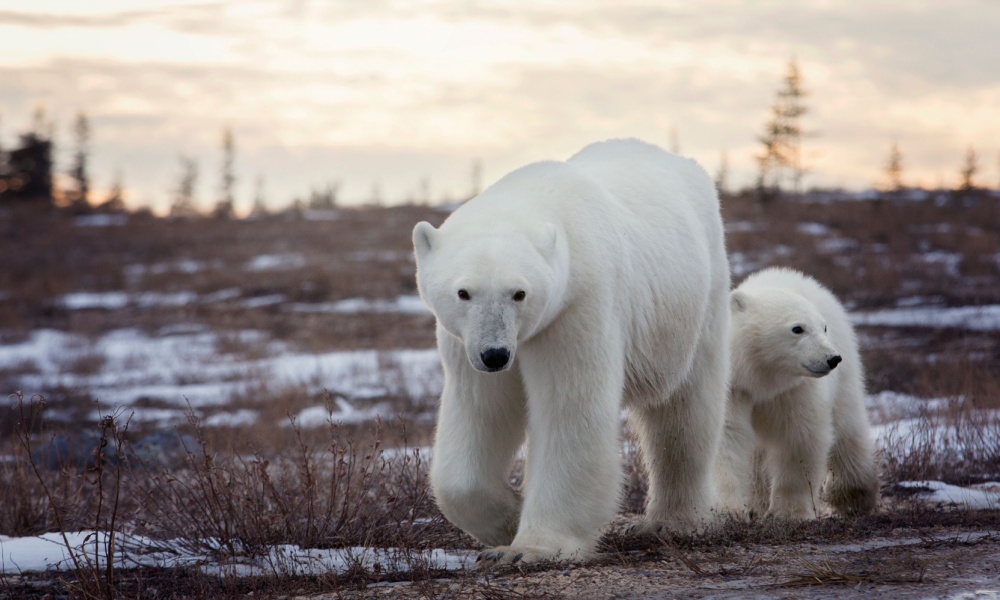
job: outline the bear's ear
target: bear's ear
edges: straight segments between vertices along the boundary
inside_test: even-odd
[[[558,241],[558,229],[555,224],[548,222],[542,225],[541,230],[538,236],[538,248],[542,255],[548,258],[553,256],[556,250]]]
[[[418,257],[423,256],[429,253],[437,236],[438,231],[429,223],[425,221],[421,221],[414,227],[412,235],[413,243],[415,251]]]
[[[749,296],[744,292],[740,290],[735,290],[731,292],[730,297],[731,311],[734,313],[746,311],[749,305]]]

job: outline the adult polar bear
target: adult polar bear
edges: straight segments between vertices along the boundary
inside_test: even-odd
[[[731,332],[732,386],[724,439],[718,462],[717,475],[724,509],[740,513],[759,510],[796,518],[815,518],[828,468],[833,476],[826,485],[825,496],[841,514],[863,514],[876,508],[878,482],[865,404],[864,375],[858,346],[848,315],[834,295],[812,278],[790,269],[770,268],[751,275],[731,294],[732,326]]]
[[[419,294],[437,317],[437,340],[445,371],[430,477],[437,503],[448,519],[491,549],[479,555],[485,563],[581,557],[593,552],[600,527],[612,518],[619,504],[621,476],[619,437],[620,409],[628,407],[651,478],[645,517],[649,523],[688,530],[707,517],[714,504],[711,467],[722,431],[728,375],[729,275],[717,195],[707,174],[694,162],[637,140],[613,140],[590,145],[565,162],[540,162],[517,169],[459,208],[437,229],[423,221],[413,229]],[[527,434],[528,446],[522,498],[508,485],[512,460]]]

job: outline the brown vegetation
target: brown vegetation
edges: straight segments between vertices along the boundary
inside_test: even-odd
[[[199,568],[102,570],[84,564],[66,575],[3,577],[0,593],[42,595],[39,579],[84,597],[240,596],[251,591],[267,596],[337,590],[396,580],[416,580],[415,593],[441,594],[436,578],[447,578],[453,597],[519,597],[515,587],[466,574],[434,572],[416,554],[428,548],[474,549],[474,542],[442,519],[428,494],[424,448],[429,444],[433,398],[377,397],[408,419],[308,429],[287,424],[301,409],[334,400],[305,386],[274,386],[262,378],[220,406],[203,408],[200,417],[247,407],[261,414],[255,423],[208,428],[192,417],[175,429],[187,447],[172,460],[149,461],[133,452],[132,443],[157,428],[115,410],[116,421],[93,420],[95,401],[86,389],[43,389],[49,408],[27,398],[0,411],[0,489],[13,490],[0,505],[0,534],[19,536],[51,531],[117,531],[124,539],[140,533],[223,564],[270,559],[271,573],[257,577],[203,573]],[[181,323],[218,333],[217,352],[249,360],[269,355],[268,339],[303,352],[355,349],[430,348],[433,344],[433,320],[428,314],[322,312],[308,309],[350,298],[389,299],[416,294],[409,233],[416,220],[441,221],[447,214],[424,206],[326,212],[312,219],[277,216],[256,220],[160,219],[131,214],[125,226],[82,227],[58,212],[37,214],[17,209],[0,216],[0,344],[13,343],[44,327],[96,338],[115,329],[134,328],[153,334]],[[742,549],[791,546],[815,541],[853,543],[906,530],[918,536],[928,528],[996,532],[1000,527],[997,513],[929,510],[892,487],[899,480],[932,478],[965,485],[1000,474],[1000,420],[986,409],[1000,408],[1000,343],[995,332],[925,327],[865,327],[860,332],[871,392],[889,390],[926,398],[953,398],[944,409],[923,411],[905,432],[890,433],[883,451],[883,506],[878,514],[858,520],[829,518],[806,524],[728,522],[699,537],[636,541],[612,527],[606,538],[607,553],[595,565],[647,569],[672,560],[691,577],[751,576],[761,565]],[[800,202],[778,200],[763,207],[746,197],[723,202],[736,284],[752,269],[781,264],[811,272],[856,310],[894,307],[901,299],[941,306],[1000,304],[1000,201],[984,195],[973,199]],[[400,563],[321,576],[300,575],[269,556],[275,543],[317,547],[380,546],[398,548]],[[898,574],[873,573],[844,562],[819,561],[782,570],[772,583],[786,587],[885,584],[922,577],[919,567]],[[36,452],[66,430],[89,432],[87,456],[49,469]],[[122,309],[69,309],[61,301],[65,294],[81,292],[123,292],[131,298]],[[644,499],[645,481],[634,452],[627,457],[626,518],[634,518]],[[91,375],[103,369],[105,357],[86,345],[59,369],[66,374]],[[4,394],[40,366],[27,359],[0,372]],[[175,304],[142,303],[141,295],[191,293],[193,301]],[[961,450],[942,448],[935,437],[943,426],[952,428]],[[279,257],[277,268],[247,268],[259,256]],[[150,409],[177,405],[149,397],[133,406]],[[406,376],[386,358],[382,369],[390,378]],[[263,338],[240,335],[245,330],[263,331]]]

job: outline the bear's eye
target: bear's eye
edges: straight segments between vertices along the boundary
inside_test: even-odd
[[[827,333],[827,327],[828,326],[824,325],[824,333]]]
[[[526,292],[522,290],[521,291],[517,291],[513,296],[513,300],[516,302],[520,302],[524,300],[526,296]]]
[[[794,334],[798,335],[804,333],[804,331],[803,327],[799,326],[794,326],[791,330]]]
[[[468,291],[464,289],[460,289],[457,294],[460,300],[467,301],[470,299],[470,295]]]

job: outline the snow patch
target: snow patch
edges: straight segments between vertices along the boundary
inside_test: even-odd
[[[329,423],[358,424],[373,421],[378,418],[387,419],[393,416],[392,407],[385,403],[381,403],[366,409],[358,409],[345,399],[339,397],[334,399],[336,406],[332,411],[326,406],[315,406],[304,409],[295,416],[295,425],[304,428],[315,428],[324,426]],[[291,426],[286,420],[284,426]]]
[[[102,227],[123,226],[128,223],[128,215],[124,214],[95,214],[79,216],[74,219],[74,225],[77,227]]]
[[[866,404],[869,415],[874,423],[888,423],[902,419],[913,418],[921,415],[938,413],[946,410],[951,402],[960,402],[962,399],[936,398],[927,399],[892,391],[883,391],[867,397]]]
[[[225,412],[213,414],[201,420],[201,424],[207,427],[235,427],[252,425],[258,421],[260,414],[256,411],[248,409],[240,409],[233,412]]]
[[[245,308],[260,308],[280,304],[284,302],[286,298],[284,294],[271,294],[269,295],[259,296],[246,299],[241,301],[239,305]]]
[[[815,222],[805,222],[797,225],[796,230],[807,235],[820,236],[829,235],[832,230],[827,226],[823,224]]]
[[[951,505],[963,508],[974,509],[1000,509],[1000,482],[989,482],[966,487],[961,487],[937,481],[906,481],[898,483],[898,487],[915,490],[915,495],[923,500],[937,504]]]
[[[859,326],[946,328],[965,329],[979,331],[1000,331],[1000,305],[984,305],[947,308],[937,307],[912,307],[889,309],[867,312],[855,312],[850,315],[852,322]]]
[[[303,255],[294,253],[286,254],[258,255],[244,265],[243,270],[253,272],[277,270],[290,270],[299,269],[305,266],[306,261]]]
[[[304,549],[294,545],[278,545],[270,548],[268,555],[257,558],[235,557],[223,564],[217,558],[188,551],[188,545],[180,540],[160,541],[141,536],[118,534],[116,538],[115,562],[120,567],[197,567],[203,572],[249,576],[276,574],[320,575],[332,572],[341,573],[357,566],[370,569],[378,562],[384,569],[399,572],[407,572],[414,566],[445,570],[464,569],[478,552],[435,549],[422,551],[386,548],[353,547],[325,549]],[[0,564],[5,574],[46,571],[70,571],[74,569],[73,555],[83,564],[89,560],[97,569],[107,565],[106,551],[109,536],[102,532],[67,532],[65,541],[60,533],[48,533],[38,536],[15,538],[0,536]]]
[[[418,407],[423,399],[439,396],[444,380],[437,349],[340,351],[315,354],[294,352],[265,333],[253,330],[220,334],[180,324],[153,338],[136,329],[115,330],[95,339],[53,330],[35,330],[25,341],[0,346],[0,368],[21,372],[11,383],[29,396],[59,387],[86,391],[104,406],[129,406],[144,398],[159,400],[171,408],[218,406],[227,404],[234,396],[251,394],[256,387],[265,384],[269,390],[294,387],[306,395],[328,390],[351,401],[392,396],[411,398]],[[88,356],[104,357],[96,371],[83,374],[67,371],[66,365]],[[265,357],[248,359],[237,350],[241,342],[263,350]],[[147,420],[155,415],[147,409],[137,409],[137,420]],[[238,341],[235,354],[219,351],[232,345]],[[176,416],[164,412],[155,414],[173,421]],[[30,372],[20,369],[26,364],[32,365]],[[356,418],[345,411],[344,418]]]
[[[309,313],[389,313],[412,314],[430,314],[429,309],[418,296],[400,296],[391,300],[358,298],[354,298],[328,303],[306,304],[302,303],[293,305],[292,310],[296,312]]]
[[[141,308],[174,307],[185,306],[195,301],[197,297],[196,293],[188,291],[169,293],[148,292],[134,293],[129,293],[121,291],[112,291],[108,292],[76,292],[63,295],[58,304],[69,310],[119,310],[131,305],[137,306]]]

